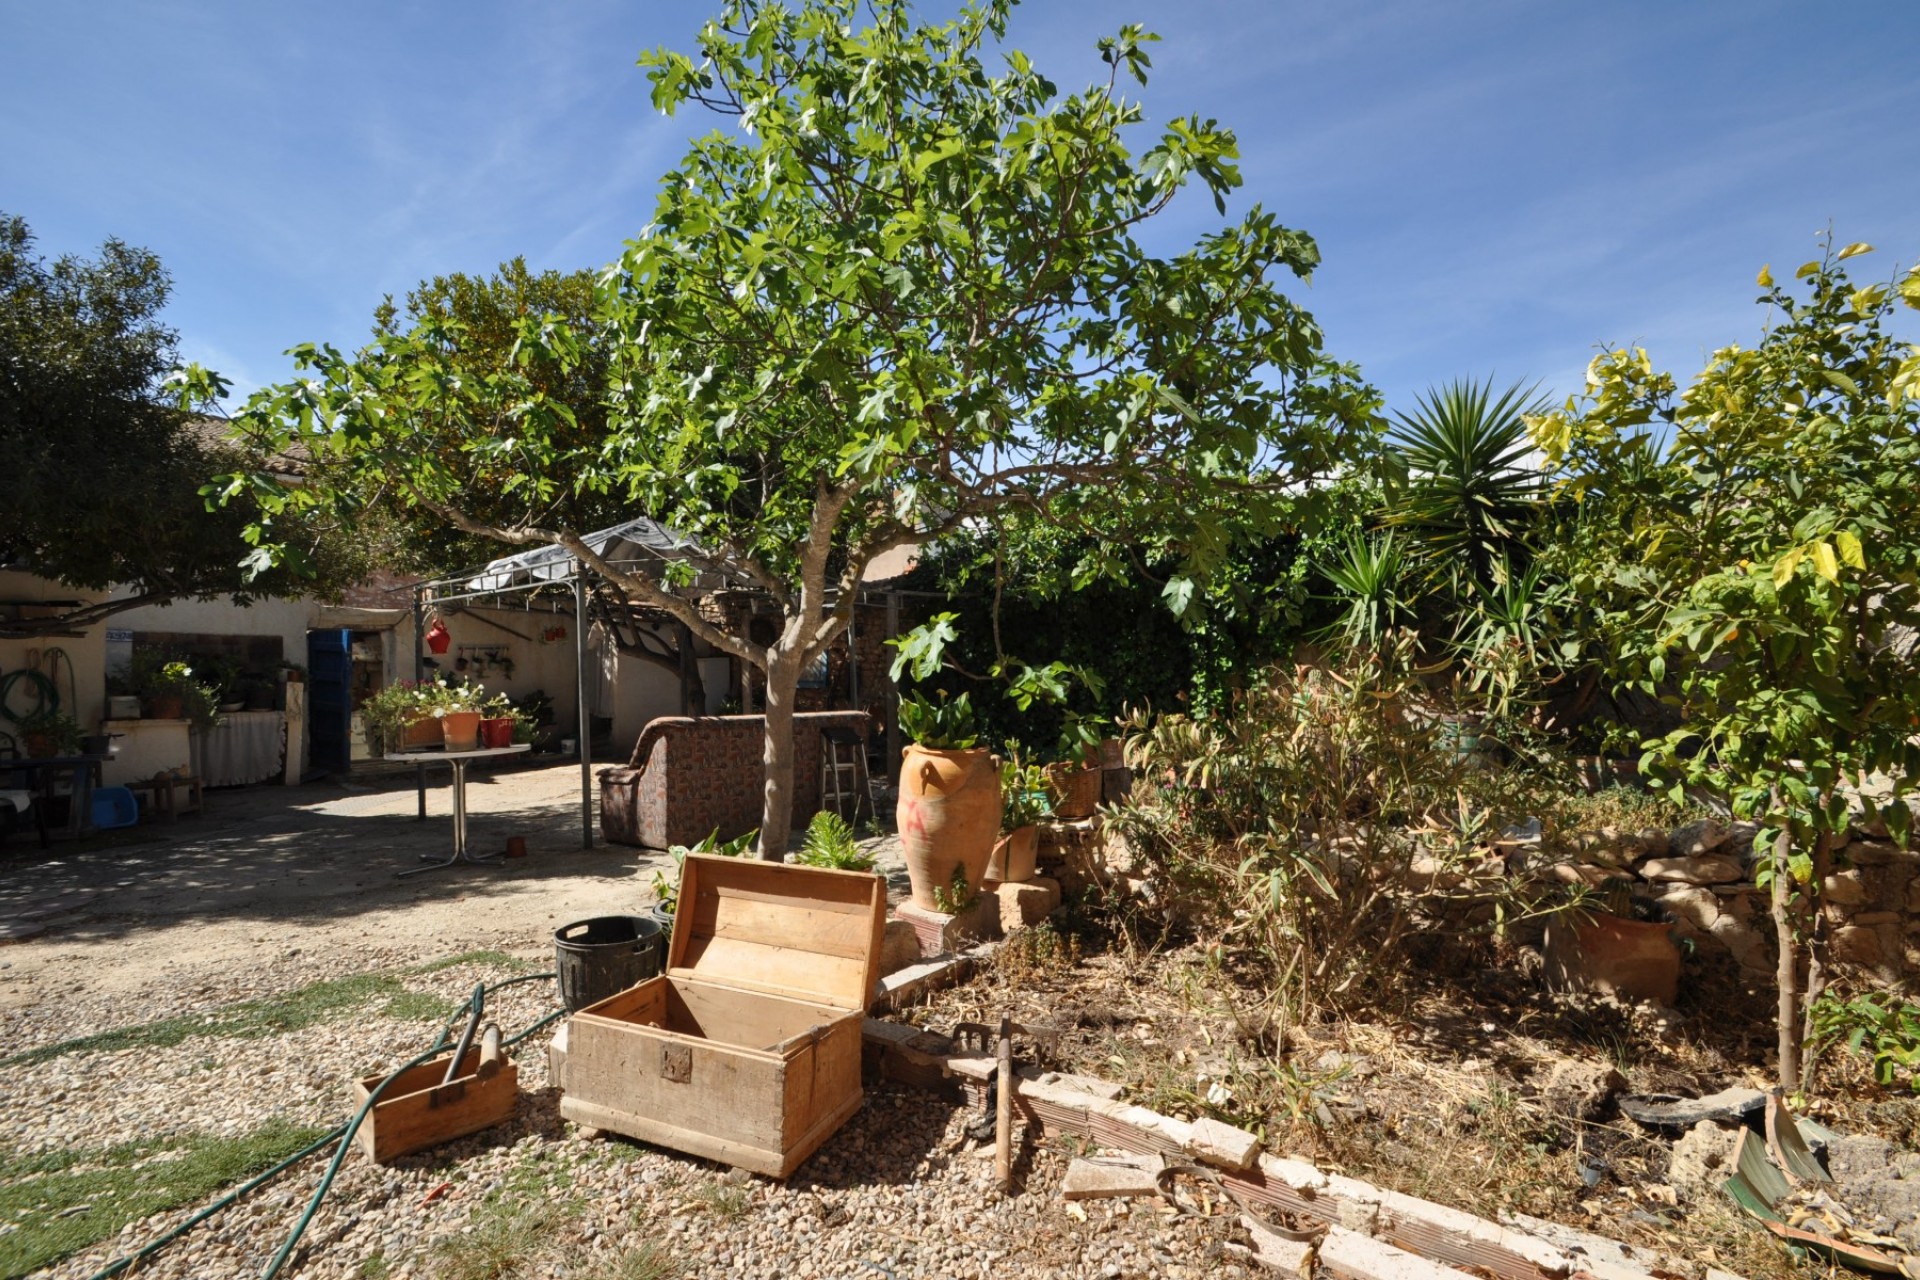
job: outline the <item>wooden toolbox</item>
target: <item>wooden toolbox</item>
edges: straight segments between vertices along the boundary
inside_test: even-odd
[[[513,1116],[518,1096],[516,1065],[504,1058],[498,1071],[484,1078],[478,1074],[482,1049],[476,1045],[467,1052],[454,1079],[442,1084],[450,1054],[407,1070],[382,1094],[356,1133],[356,1143],[374,1162],[383,1163],[503,1123]],[[354,1081],[354,1102],[358,1108],[385,1077],[383,1073]]]
[[[778,1178],[785,1178],[851,1116],[861,1102],[862,1021],[875,980],[886,909],[885,880],[878,875],[697,855],[685,861],[665,973],[577,1012],[568,1022],[561,1107],[563,1117]]]

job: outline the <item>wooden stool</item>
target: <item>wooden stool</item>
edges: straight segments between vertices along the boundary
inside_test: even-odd
[[[152,806],[155,814],[164,814],[168,823],[176,822],[185,800],[187,812],[201,812],[204,804],[204,783],[196,776],[178,776],[169,771],[162,771],[149,781],[131,784],[130,789],[136,792],[149,792],[152,798]]]

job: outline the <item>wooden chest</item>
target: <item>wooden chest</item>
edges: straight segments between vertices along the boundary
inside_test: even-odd
[[[686,858],[665,973],[577,1012],[568,1022],[561,1113],[565,1118],[783,1179],[837,1130],[861,1103],[861,1025],[875,980],[886,909],[885,881],[876,875],[698,855]]]

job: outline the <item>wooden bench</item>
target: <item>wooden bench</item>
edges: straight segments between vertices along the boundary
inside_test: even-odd
[[[175,822],[184,805],[184,811],[201,812],[204,806],[204,782],[196,776],[180,776],[168,771],[162,771],[149,780],[127,784],[136,795],[144,793],[148,796],[151,809],[156,816],[164,814],[167,822]]]

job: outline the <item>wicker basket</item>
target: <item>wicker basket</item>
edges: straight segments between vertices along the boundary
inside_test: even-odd
[[[1079,768],[1069,764],[1061,763],[1047,766],[1046,773],[1054,815],[1063,820],[1078,820],[1092,816],[1097,810],[1101,797],[1102,770],[1095,768]]]

